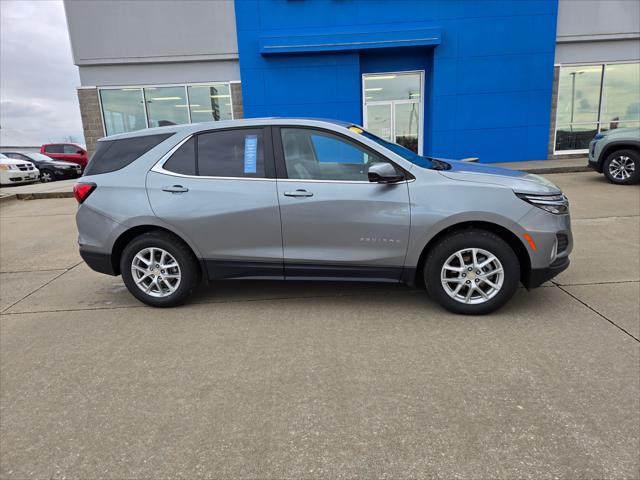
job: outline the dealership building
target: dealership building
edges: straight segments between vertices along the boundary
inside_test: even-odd
[[[463,0],[305,0],[131,1],[125,2],[64,0],[75,65],[79,67],[81,83],[78,93],[86,143],[90,151],[102,136],[163,125],[270,116],[335,118],[361,125],[381,137],[401,144],[421,154],[449,158],[479,157],[482,162],[536,160],[585,155],[589,140],[599,131],[640,125],[640,3],[635,0],[501,0],[485,1]]]

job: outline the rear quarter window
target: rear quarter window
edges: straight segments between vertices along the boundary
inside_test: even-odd
[[[115,140],[98,142],[96,150],[91,159],[85,171],[84,175],[93,175],[107,173],[119,170],[130,164],[135,160],[174,134],[172,133],[166,134],[151,135]]]
[[[196,175],[195,137],[192,137],[177,149],[169,159],[163,166],[164,169],[175,173],[192,176]]]

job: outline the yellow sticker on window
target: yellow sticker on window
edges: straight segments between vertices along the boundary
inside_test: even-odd
[[[349,130],[355,133],[356,133],[360,134],[364,132],[363,131],[362,129],[356,126],[353,126],[349,127]]]

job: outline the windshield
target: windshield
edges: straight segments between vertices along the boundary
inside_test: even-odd
[[[28,156],[35,161],[48,162],[53,161],[53,159],[52,158],[40,153],[30,153],[26,155]]]
[[[358,127],[359,133],[369,139],[374,141],[384,147],[400,156],[411,163],[421,167],[430,169],[434,167],[434,163],[427,158],[419,155],[403,146],[388,141],[366,131],[362,130]]]

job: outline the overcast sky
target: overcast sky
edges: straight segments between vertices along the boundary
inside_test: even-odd
[[[36,0],[0,0],[0,145],[38,145],[51,141],[61,141],[73,137],[74,141],[84,144],[81,121],[76,90],[80,83],[78,69],[73,63],[65,16],[62,1]]]

